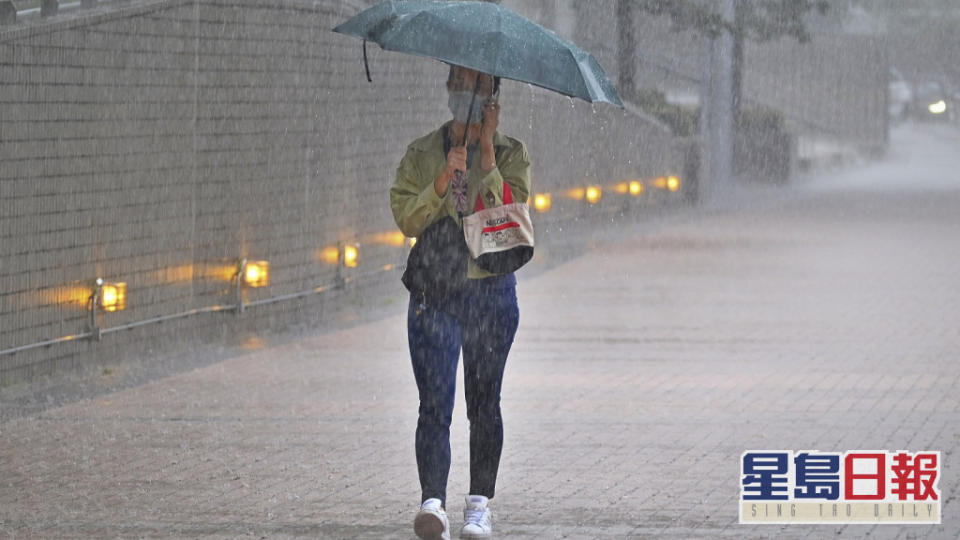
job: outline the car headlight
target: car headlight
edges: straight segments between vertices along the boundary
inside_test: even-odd
[[[931,114],[941,114],[945,112],[947,108],[945,100],[940,100],[936,102],[929,105],[928,109]]]

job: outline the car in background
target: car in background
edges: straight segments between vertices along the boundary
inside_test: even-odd
[[[917,121],[951,121],[956,115],[956,102],[943,85],[937,82],[926,82],[915,86],[908,110],[909,117]]]

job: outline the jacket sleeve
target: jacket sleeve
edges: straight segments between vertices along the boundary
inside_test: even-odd
[[[409,237],[416,237],[427,227],[442,210],[446,197],[441,197],[436,194],[432,178],[425,178],[418,161],[419,151],[409,147],[398,167],[395,180],[390,190],[390,202],[395,221],[403,234]]]
[[[505,181],[510,187],[516,202],[526,202],[531,192],[530,159],[525,146],[518,140],[515,146],[502,153],[497,159],[497,166],[488,173],[481,181],[482,186],[491,192],[499,195],[502,201],[502,185]]]

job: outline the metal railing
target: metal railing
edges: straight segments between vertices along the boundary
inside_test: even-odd
[[[96,293],[93,293],[88,303],[91,319],[90,330],[83,332],[0,350],[0,356],[12,355],[17,353],[82,339],[99,339],[103,335],[206,313],[213,313],[229,311],[242,313],[246,308],[265,305],[324,293],[333,290],[342,289],[351,282],[397,269],[395,265],[386,265],[375,270],[348,276],[337,276],[332,283],[324,284],[306,290],[245,302],[238,292],[236,303],[207,306],[170,314],[153,317],[106,328],[98,327],[96,320]]]
[[[266,305],[325,293],[334,290],[340,290],[350,283],[405,268],[402,263],[385,264],[364,272],[347,273],[344,252],[344,241],[337,244],[338,257],[336,274],[331,281],[308,289],[244,302],[241,283],[246,259],[241,260],[231,280],[235,293],[236,303],[212,305],[130,322],[120,325],[101,328],[98,323],[98,313],[104,307],[98,305],[100,281],[92,288],[86,303],[89,316],[88,330],[86,331],[0,350],[0,356],[11,355],[30,350],[82,339],[99,340],[103,335],[206,313],[231,312],[241,315],[246,308]],[[669,186],[669,180],[677,177],[663,177],[645,181],[642,192],[634,192],[626,182],[606,186],[594,185],[555,194],[557,199],[568,199],[582,209],[599,206],[601,216],[615,216],[622,213],[629,201],[658,205],[670,201],[681,202],[683,195],[675,186]],[[574,212],[549,222],[556,223],[575,223],[581,216],[581,212]],[[597,201],[590,201],[590,190],[596,190]],[[534,201],[531,205],[531,212],[540,211]],[[409,249],[409,244],[405,242],[403,250]],[[601,197],[601,193],[607,193],[606,197]]]

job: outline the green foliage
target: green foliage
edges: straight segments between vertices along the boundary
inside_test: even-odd
[[[685,107],[669,103],[662,92],[652,89],[640,89],[635,92],[633,103],[649,114],[653,116],[670,127],[674,134],[686,137],[695,135],[698,131],[700,111],[698,107]],[[787,132],[783,115],[776,110],[764,107],[757,106],[739,110],[735,119],[735,130],[746,135],[761,137],[765,135],[773,135]]]
[[[778,134],[786,131],[784,119],[782,114],[776,110],[759,106],[749,108],[741,108],[738,113],[735,119],[735,129],[742,132],[760,135],[769,134]]]
[[[781,183],[789,180],[791,163],[791,138],[786,128],[782,114],[775,110],[762,107],[755,107],[739,111],[735,119],[734,156],[734,170],[736,174],[743,175],[756,179],[771,182]]]
[[[653,89],[638,89],[634,95],[634,103],[647,113],[669,126],[674,134],[685,137],[693,136],[698,131],[699,108],[687,108],[668,103],[663,93]]]
[[[680,31],[692,29],[715,36],[719,35],[727,25],[721,16],[709,6],[694,0],[638,0],[635,5],[640,10],[654,16],[667,16],[671,19],[675,30]]]
[[[829,8],[829,3],[825,0],[762,0],[745,1],[741,0],[738,5],[738,31],[743,32],[745,37],[758,41],[768,41],[784,36],[790,36],[801,42],[809,42],[810,36],[805,26],[803,19],[809,12],[815,10],[822,15],[826,13]]]

